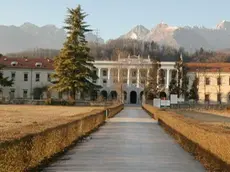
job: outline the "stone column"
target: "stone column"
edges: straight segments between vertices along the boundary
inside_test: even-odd
[[[110,84],[110,79],[111,75],[110,77],[111,73],[110,75],[111,70],[112,69],[108,68],[108,74],[107,72],[108,76],[108,80],[107,85],[109,88]]]
[[[167,69],[166,80],[166,88],[168,89],[169,88],[170,80],[170,71],[171,70]]]
[[[118,76],[118,82],[120,82],[120,69],[117,69],[118,74],[117,72]]]
[[[138,67],[137,72],[137,88],[141,87],[140,86],[140,69]]]
[[[97,73],[98,77],[98,84],[101,85],[101,68],[98,68],[98,75]]]
[[[127,86],[131,85],[130,84],[130,68],[128,68],[127,77]]]
[[[148,82],[146,82],[148,85],[149,81],[149,77],[150,69],[148,67],[147,72],[147,76],[146,81]]]

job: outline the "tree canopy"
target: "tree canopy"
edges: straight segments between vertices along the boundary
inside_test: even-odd
[[[13,80],[11,80],[7,77],[4,77],[2,72],[1,71],[4,67],[4,66],[0,64],[0,85],[4,87],[11,86],[13,84]]]
[[[87,15],[82,9],[79,4],[75,9],[68,9],[68,15],[65,21],[66,26],[64,27],[67,31],[67,38],[65,43],[58,56],[54,58],[54,63],[55,73],[52,77],[57,81],[53,87],[59,91],[69,91],[74,100],[77,92],[86,92],[95,89],[99,87],[92,82],[98,78],[95,72],[96,69],[94,65],[93,66],[94,58],[89,55],[90,49],[87,44],[85,37],[85,33],[92,30],[88,29],[89,25],[85,22],[85,18]]]

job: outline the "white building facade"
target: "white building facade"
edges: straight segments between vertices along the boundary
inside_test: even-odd
[[[117,95],[120,93],[124,95],[122,98],[125,103],[137,104],[141,103],[143,91],[150,73],[150,69],[152,68],[152,63],[150,58],[144,59],[139,56],[133,56],[125,59],[120,59],[117,61],[95,61],[94,64],[97,69],[96,72],[99,78],[95,83],[102,86],[102,88],[98,94],[102,95],[109,99],[113,98],[117,98]],[[0,64],[2,64],[6,67],[0,72],[3,72],[3,76],[14,80],[14,84],[10,87],[0,87],[0,94],[2,98],[9,99],[19,98],[26,99],[33,99],[33,92],[34,88],[43,87],[52,85],[50,75],[54,72],[53,67],[53,60],[49,59],[39,58],[30,59],[24,58],[14,58],[0,57]],[[161,62],[161,68],[165,74],[165,86],[164,91],[168,96],[168,91],[169,85],[171,78],[171,73],[174,68],[175,62]],[[63,96],[58,93],[52,92],[51,96],[54,98],[63,98]],[[80,99],[80,95],[78,98]]]

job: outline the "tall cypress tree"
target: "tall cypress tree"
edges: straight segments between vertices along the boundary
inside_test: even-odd
[[[178,93],[177,80],[176,79],[177,75],[177,71],[175,70],[172,71],[172,76],[169,86],[169,93],[172,94],[177,94]]]
[[[198,81],[199,83],[198,77],[195,77],[194,81],[193,82],[192,86],[189,92],[189,99],[192,99],[196,101],[196,103],[199,99],[198,86]]]
[[[149,99],[154,99],[152,98],[157,97],[160,89],[159,87],[159,83],[157,82],[158,74],[158,70],[159,70],[161,66],[160,61],[160,59],[158,59],[154,58],[152,61],[152,68],[150,69],[149,78],[147,78],[148,83],[145,88],[144,90],[145,94],[145,96]]]
[[[55,73],[52,77],[57,81],[53,87],[59,91],[66,91],[70,92],[71,97],[75,100],[76,92],[89,92],[95,89],[100,88],[92,82],[98,78],[94,70],[96,69],[93,64],[94,58],[89,55],[90,50],[87,46],[87,42],[85,38],[85,33],[92,31],[87,27],[89,27],[84,20],[87,15],[86,13],[82,11],[80,4],[74,9],[68,9],[68,15],[65,21],[66,26],[63,28],[67,30],[67,38],[62,49],[61,50],[59,56],[55,57],[54,62]]]

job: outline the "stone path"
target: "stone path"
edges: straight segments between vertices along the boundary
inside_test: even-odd
[[[115,117],[110,120],[96,132],[91,135],[92,139],[90,139],[86,142],[80,143],[65,155],[61,157],[55,162],[42,171],[48,171],[63,172],[67,171],[84,172],[152,172],[201,172],[205,171],[202,165],[193,158],[190,154],[186,152],[168,135],[164,131],[164,130],[139,107],[127,107]]]

